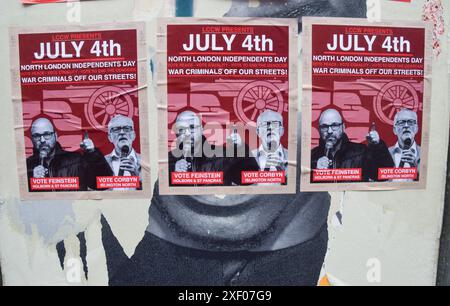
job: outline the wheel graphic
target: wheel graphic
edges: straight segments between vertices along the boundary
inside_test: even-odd
[[[134,111],[133,101],[127,92],[120,88],[112,86],[108,86],[99,89],[92,94],[87,105],[86,113],[87,119],[91,126],[98,130],[101,130],[107,132],[107,126],[112,117],[120,114],[132,118]]]
[[[276,112],[282,113],[284,109],[283,98],[279,89],[271,83],[264,81],[257,81],[248,84],[241,90],[234,105],[235,111],[241,121],[246,123],[255,122],[260,114],[266,110],[272,110]]]
[[[374,102],[375,103],[374,108],[378,118],[385,123],[393,125],[394,123],[394,118],[398,111],[404,108],[413,110],[416,113],[419,109],[419,98],[417,92],[411,85],[406,82],[400,81],[393,81],[382,87]]]

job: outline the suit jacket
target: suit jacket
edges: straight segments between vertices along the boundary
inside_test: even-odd
[[[395,153],[396,145],[389,147],[389,152],[392,158],[395,164]],[[420,165],[421,149],[421,147],[420,146],[416,144],[418,160],[418,165]]]
[[[215,156],[211,157],[206,156],[194,157],[192,159],[192,172],[224,172],[224,182],[223,186],[242,185],[241,178],[241,171],[259,171],[259,167],[255,159],[252,155],[247,145],[244,146],[245,153],[244,157],[226,157],[226,147],[217,147],[213,145],[210,145],[213,151],[219,150],[223,152],[222,157]],[[169,152],[169,182],[171,186],[171,173],[176,171],[175,170],[176,163],[184,157],[177,157],[171,152]],[[203,137],[203,143],[207,141],[205,137]]]
[[[139,154],[134,150],[136,157],[136,163],[138,167],[139,171],[140,187],[138,190],[142,190],[142,183],[141,164],[141,155]],[[111,169],[112,175],[114,175],[113,166],[113,159],[114,157],[113,152],[105,156],[105,159]]]
[[[261,169],[260,159],[259,161],[259,155],[260,149],[258,148],[259,149],[252,150],[252,154],[255,158],[257,162]],[[288,162],[288,150],[283,147],[282,148],[282,152],[283,156],[286,160],[284,161]]]
[[[63,150],[59,143],[56,143],[55,150],[55,154],[49,165],[46,165],[49,171],[48,177],[79,177],[80,191],[85,191],[89,189],[93,190],[97,190],[96,176],[108,176],[112,175],[112,172],[101,152],[97,148],[92,152],[86,152],[82,154],[77,152],[69,152]],[[27,158],[27,167],[28,181],[32,177],[34,168],[40,164],[39,152],[35,151],[33,155]]]
[[[106,160],[111,169],[113,169],[112,163],[113,161],[113,154],[111,153],[105,156],[105,160]],[[140,170],[141,168],[141,155],[136,152],[135,152],[137,159],[137,161],[136,161],[139,168]],[[141,174],[141,171],[139,171],[139,174]]]
[[[351,142],[346,134],[344,134],[341,141],[341,147],[336,153],[333,159],[333,169],[362,168],[362,173],[363,181],[378,181],[378,168],[391,168],[394,164],[387,147],[381,139],[379,144],[371,144],[367,145]],[[324,142],[320,140],[320,145],[312,150],[311,161],[311,169],[316,169],[318,160],[325,155],[324,152],[326,151]]]

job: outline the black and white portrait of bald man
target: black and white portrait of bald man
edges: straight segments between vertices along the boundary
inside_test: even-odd
[[[295,194],[281,195],[277,194],[265,195],[208,195],[165,196],[159,194],[158,182],[156,182],[149,212],[149,224],[142,240],[136,248],[134,255],[130,259],[126,256],[112,233],[106,219],[102,218],[102,234],[107,262],[110,285],[202,285],[206,286],[223,285],[267,285],[316,286],[327,250],[328,240],[327,218],[330,205],[330,197],[328,193],[302,193],[298,183]],[[319,1],[269,1],[261,0],[258,8],[251,8],[248,1],[234,1],[227,16],[289,17],[316,16],[341,16],[366,17],[366,1]],[[301,165],[300,156],[300,131],[298,131],[298,148],[296,181],[300,182]],[[298,115],[298,127],[302,126]]]
[[[110,168],[102,154],[95,146],[93,141],[86,135],[80,144],[80,152],[71,152],[64,150],[58,141],[58,133],[52,121],[47,118],[42,117],[36,119],[32,122],[30,130],[33,147],[33,154],[26,159],[29,184],[31,178],[40,178],[53,177],[57,178],[66,177],[77,177],[79,180],[79,191],[97,190],[96,176],[108,176],[112,174]]]
[[[320,116],[319,121],[319,135],[320,133],[319,145],[311,150],[311,169],[339,169],[362,168],[362,181],[378,181],[378,168],[388,168],[393,166],[392,158],[389,153],[388,148],[373,126],[366,136],[367,141],[367,145],[360,143],[351,142],[346,132],[346,125],[340,112],[335,109],[331,108],[323,111]]]
[[[242,185],[242,180],[241,173],[245,171],[257,171],[259,168],[248,147],[242,140],[240,136],[236,131],[227,137],[226,146],[217,146],[208,142],[203,133],[204,131],[203,125],[199,115],[189,109],[180,113],[177,117],[174,125],[177,137],[177,147],[169,153],[168,157],[169,169],[169,175],[174,172],[223,172],[224,176],[224,186],[231,186]],[[236,148],[235,156],[226,156],[227,146]],[[242,156],[238,156],[239,152],[243,152]]]

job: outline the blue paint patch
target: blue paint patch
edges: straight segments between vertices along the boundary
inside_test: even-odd
[[[176,0],[176,10],[175,8],[176,13],[176,17],[192,17],[193,15],[193,0]]]

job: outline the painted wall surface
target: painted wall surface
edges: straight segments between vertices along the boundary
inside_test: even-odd
[[[80,3],[22,6],[18,0],[2,0],[0,4],[0,89],[1,121],[4,125],[0,155],[0,255],[4,285],[108,285],[108,275],[105,254],[101,238],[101,214],[107,219],[114,235],[129,258],[143,237],[148,223],[148,211],[151,199],[136,200],[20,202],[16,160],[9,63],[8,26],[58,25],[84,23],[96,23],[139,20],[147,22],[147,46],[149,59],[155,55],[156,37],[156,16],[174,16],[174,1],[152,0],[125,0],[89,1]],[[362,192],[333,193],[329,219],[329,249],[322,273],[333,285],[431,285],[435,283],[443,209],[449,120],[447,50],[446,33],[441,37],[442,53],[433,62],[433,84],[429,168],[427,189],[422,191]],[[392,1],[376,1],[368,0],[369,16],[382,19],[421,20],[425,0],[414,0],[410,3],[399,3]],[[232,3],[227,0],[204,0],[194,2],[194,17],[219,17],[229,11]],[[149,104],[149,122],[157,122],[154,78],[149,66],[148,74]],[[89,278],[85,279],[80,252],[80,240],[77,234],[84,232],[87,254],[86,258]],[[56,246],[59,241],[64,241],[66,252],[62,270]],[[158,136],[155,124],[150,124],[149,131],[152,147],[156,149]],[[153,154],[151,158],[152,174],[152,184],[156,181],[158,157]],[[444,2],[446,30],[450,16],[450,8]],[[339,211],[343,215],[342,226],[334,214]],[[246,6],[258,7],[259,1],[251,1]]]

